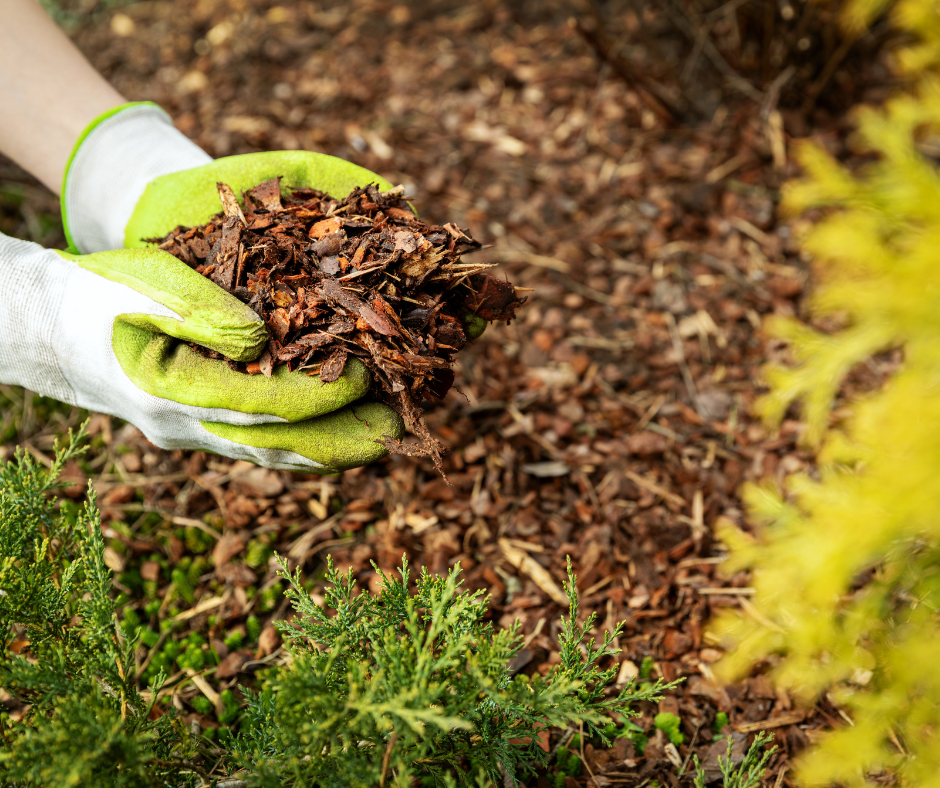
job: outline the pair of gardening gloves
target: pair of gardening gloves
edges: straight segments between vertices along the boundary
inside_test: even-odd
[[[0,235],[0,380],[85,408],[117,416],[134,424],[158,447],[203,450],[275,468],[327,474],[372,462],[386,454],[381,438],[400,438],[404,429],[399,415],[383,404],[360,401],[371,387],[368,369],[351,358],[342,377],[333,384],[280,366],[271,377],[234,372],[224,360],[206,358],[189,345],[193,342],[239,362],[258,358],[269,340],[264,323],[249,307],[168,253],[148,246],[142,239],[164,236],[177,225],[191,226],[207,222],[220,208],[216,182],[226,182],[238,193],[272,177],[282,176],[282,187],[312,187],[343,198],[354,186],[391,185],[367,170],[334,157],[299,151],[250,154],[214,160],[175,129],[166,113],[153,104],[130,104],[99,117],[80,137],[66,171],[62,193],[63,219],[71,249],[65,253]]]

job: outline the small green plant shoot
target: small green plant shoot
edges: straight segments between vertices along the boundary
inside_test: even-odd
[[[673,745],[679,746],[684,743],[685,738],[680,729],[681,723],[681,719],[676,715],[669,712],[660,712],[654,718],[654,727],[662,731]]]
[[[773,741],[774,736],[761,731],[755,737],[740,764],[735,768],[732,756],[733,740],[731,736],[727,737],[726,757],[718,756],[718,766],[722,776],[722,788],[757,788],[766,774],[768,763],[777,750],[777,745],[764,750],[765,745]],[[696,771],[694,782],[695,788],[706,788],[707,780],[705,772],[697,755],[692,755],[693,765]]]

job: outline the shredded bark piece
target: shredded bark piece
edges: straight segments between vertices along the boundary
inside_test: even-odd
[[[230,218],[237,218],[242,226],[246,224],[245,217],[238,203],[233,191],[227,184],[221,183],[217,183],[217,187],[221,202],[224,216]]]
[[[252,364],[229,362],[236,370],[270,376],[277,365],[318,375],[325,384],[339,380],[351,355],[360,359],[373,372],[373,395],[396,409],[418,441],[405,443],[387,439],[382,443],[391,451],[413,456],[430,456],[441,473],[443,447],[423,425],[420,401],[442,399],[452,385],[454,356],[467,343],[466,317],[511,321],[522,302],[511,284],[484,273],[491,265],[462,262],[462,255],[481,247],[468,233],[452,224],[437,226],[419,220],[404,199],[401,186],[383,193],[374,185],[355,189],[342,200],[313,189],[294,189],[283,195],[278,177],[252,187],[242,194],[243,209],[229,185],[217,183],[222,211],[203,226],[176,228],[164,238],[149,239],[252,307],[264,321],[272,338],[262,356]]]

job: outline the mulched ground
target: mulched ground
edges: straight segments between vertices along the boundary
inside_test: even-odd
[[[461,562],[469,586],[489,589],[498,623],[521,619],[528,641],[517,669],[542,672],[553,664],[565,555],[572,555],[585,611],[597,610],[603,628],[623,619],[621,681],[652,657],[655,676],[688,680],[638,721],[652,736],[642,758],[629,747],[586,753],[597,785],[687,784],[675,776],[694,751],[713,772],[722,744],[712,745],[716,713],[726,712],[740,747],[757,730],[774,730],[780,748],[765,783],[789,786],[790,758],[840,715],[828,702],[803,710],[771,686],[763,664],[745,682],[722,689],[712,679],[722,649],[706,634],[709,617],[716,608],[749,608],[748,576],[723,577],[711,527],[720,515],[747,527],[737,489],[743,481],[777,481],[813,462],[797,444],[803,425],[792,419],[771,435],[749,413],[759,389],[759,365],[783,351],[759,333],[763,316],[799,314],[807,276],[794,236],[776,217],[779,185],[796,171],[787,153],[792,137],[810,134],[845,155],[842,108],[863,96],[850,69],[835,70],[832,89],[842,104],[807,106],[806,91],[831,57],[821,41],[815,70],[751,97],[734,79],[759,85],[763,61],[742,43],[734,77],[721,75],[707,45],[691,58],[689,41],[654,15],[641,19],[611,3],[618,46],[602,58],[590,16],[570,23],[573,7],[557,2],[268,4],[210,0],[131,4],[74,31],[79,44],[127,97],[159,101],[187,134],[214,156],[300,147],[346,157],[404,185],[424,219],[467,227],[490,248],[474,255],[532,293],[511,326],[496,325],[458,356],[456,388],[426,414],[430,431],[450,446],[444,482],[429,461],[398,456],[336,477],[319,478],[273,471],[198,453],[158,451],[134,427],[96,415],[94,451],[72,478],[92,477],[99,492],[118,583],[153,629],[175,618],[174,639],[201,632],[223,661],[206,674],[208,693],[179,670],[167,699],[209,727],[215,723],[193,711],[192,698],[230,687],[280,656],[271,620],[286,613],[268,557],[275,548],[314,574],[328,552],[369,587],[377,580],[369,561],[393,568],[403,555],[437,573]],[[21,173],[6,163],[0,169],[0,230],[54,244],[54,205]],[[44,457],[56,432],[83,414],[52,410],[8,389],[3,434]],[[679,714],[686,742],[675,751],[651,725],[657,710]],[[192,603],[179,596],[144,612],[146,594],[162,599],[181,565],[192,581]],[[722,16],[708,22],[722,52],[733,31]],[[853,385],[870,386],[881,370],[873,364]],[[624,62],[633,62],[644,80],[625,80]],[[874,67],[868,97],[876,97],[880,72]]]

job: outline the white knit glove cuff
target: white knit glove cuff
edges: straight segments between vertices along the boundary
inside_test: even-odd
[[[63,217],[67,235],[73,247],[83,253],[123,248],[125,244],[125,229],[141,196],[149,183],[157,177],[206,164],[213,159],[175,128],[168,114],[154,104],[131,104],[96,122],[79,142],[68,167],[62,194]]]

